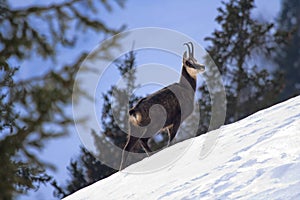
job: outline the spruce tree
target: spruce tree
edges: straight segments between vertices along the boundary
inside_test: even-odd
[[[134,90],[137,86],[135,82],[136,64],[135,53],[132,51],[114,62],[114,65],[125,81],[125,86],[122,88],[118,88],[114,85],[106,92],[102,94],[102,98],[103,102],[101,114],[101,121],[103,129],[103,133],[97,133],[93,132],[95,146],[97,149],[97,153],[91,153],[82,146],[80,154],[76,161],[72,160],[68,169],[71,175],[70,179],[65,186],[59,186],[55,180],[52,184],[56,189],[55,192],[55,196],[61,198],[67,196],[76,191],[108,176],[118,171],[105,165],[102,161],[101,156],[107,156],[113,159],[116,167],[120,164],[120,160],[116,159],[121,157],[117,153],[106,147],[113,146],[122,149],[125,145],[127,138],[127,134],[122,130],[125,130],[128,122],[128,109],[140,98],[132,94]],[[116,120],[113,112],[114,110],[119,113],[119,119]],[[135,151],[141,151],[141,147],[137,147]],[[115,105],[111,105],[113,101]]]
[[[238,120],[266,107],[270,106],[278,101],[278,95],[282,86],[281,74],[276,71],[271,72],[267,70],[273,66],[266,66],[263,62],[259,62],[260,58],[269,59],[277,45],[278,39],[278,35],[276,31],[274,34],[274,24],[266,22],[261,22],[253,17],[252,11],[255,7],[254,0],[231,0],[229,1],[222,1],[222,6],[218,8],[219,14],[215,19],[219,26],[209,37],[204,40],[211,42],[207,49],[222,75],[223,82],[226,90],[227,106],[226,123],[230,123]],[[208,87],[204,85],[200,87],[201,97],[199,101],[201,113],[201,120],[198,134],[202,134],[207,131],[211,113],[211,105],[210,101],[216,101],[216,99],[210,99],[214,97],[214,91],[209,95]],[[210,71],[205,74],[208,84],[214,85],[213,81],[216,74],[214,71]],[[211,63],[207,63],[208,69]]]
[[[0,174],[0,199],[6,200],[13,199],[21,194],[26,194],[28,190],[37,190],[41,183],[48,183],[51,179],[46,170],[55,168],[54,163],[46,163],[36,154],[44,148],[47,141],[67,134],[69,131],[68,127],[73,123],[72,116],[65,112],[67,107],[71,105],[71,97],[75,73],[86,54],[85,52],[79,52],[78,56],[66,65],[61,65],[55,62],[59,56],[58,49],[76,47],[78,34],[82,34],[89,30],[104,35],[116,34],[120,29],[111,28],[102,22],[100,18],[91,17],[92,13],[96,14],[103,5],[108,10],[112,9],[111,4],[105,1],[95,1],[73,0],[37,6],[31,5],[24,7],[12,7],[13,1],[0,0],[0,6],[0,121],[0,161],[1,165]],[[21,79],[17,74],[24,61],[30,61],[36,58],[40,58],[46,61],[52,61],[53,66],[42,75],[25,79]],[[116,1],[121,7],[123,1]],[[9,63],[19,63],[14,66]],[[41,22],[44,28],[40,27]],[[85,8],[84,13],[81,8]]]
[[[278,31],[281,32],[284,38],[285,42],[278,45],[276,53],[274,57],[275,62],[278,64],[279,68],[284,74],[284,87],[280,97],[281,97],[281,100],[285,100],[289,98],[300,94],[300,53],[299,49],[300,45],[300,12],[299,14],[300,7],[300,2],[297,0],[283,0],[280,14],[277,21]]]

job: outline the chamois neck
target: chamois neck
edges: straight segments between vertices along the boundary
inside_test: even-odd
[[[184,66],[183,65],[180,79],[180,82],[179,83],[188,88],[191,87],[192,87],[192,88],[195,92],[196,88],[196,77],[194,78],[190,75],[189,74]]]

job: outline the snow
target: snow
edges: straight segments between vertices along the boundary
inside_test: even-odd
[[[174,145],[159,152],[129,167],[130,171],[135,171],[140,173],[119,172],[88,187],[82,189],[64,199],[69,200],[128,199],[155,199],[159,200],[192,199],[256,199],[276,199],[293,200],[300,199],[300,95],[287,101],[256,113],[235,123],[221,127],[220,130],[210,132],[218,137],[217,143],[211,152],[205,157],[200,157],[200,152],[207,135],[203,135]],[[166,167],[153,171],[148,171],[149,166],[169,158],[187,146],[189,146],[182,156]]]

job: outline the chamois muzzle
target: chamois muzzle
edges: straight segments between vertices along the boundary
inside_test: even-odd
[[[205,66],[202,64],[198,63],[198,62],[194,57],[194,47],[192,42],[187,42],[189,43],[184,43],[184,45],[186,45],[188,49],[188,57],[187,55],[187,51],[185,51],[183,57],[185,61],[185,63],[188,67],[193,68],[199,71],[200,72],[204,72],[205,70]]]

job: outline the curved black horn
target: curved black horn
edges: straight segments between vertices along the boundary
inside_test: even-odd
[[[189,55],[187,56],[190,57],[191,55],[191,49],[189,45],[189,43],[185,43],[182,45],[186,45],[188,48]]]
[[[188,44],[190,44],[192,49],[191,54],[194,59],[194,47],[192,42],[188,42]]]

